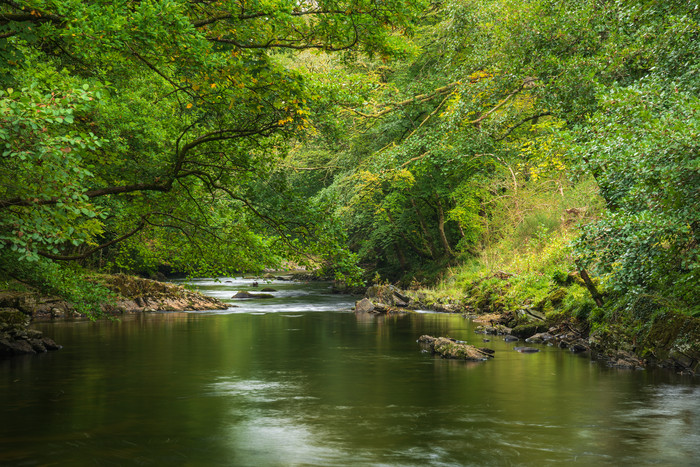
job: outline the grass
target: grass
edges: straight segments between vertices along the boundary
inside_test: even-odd
[[[484,235],[477,255],[463,259],[459,266],[448,268],[442,281],[435,288],[420,290],[427,301],[444,303],[457,300],[482,312],[506,312],[528,307],[553,316],[559,312],[586,319],[595,305],[588,292],[578,279],[570,244],[578,235],[580,226],[595,218],[603,207],[593,182],[587,181],[564,188],[550,180],[517,187],[517,194],[512,188],[490,201],[491,217],[485,220]]]

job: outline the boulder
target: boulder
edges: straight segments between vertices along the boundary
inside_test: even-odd
[[[433,353],[439,355],[443,358],[452,359],[457,359],[471,361],[483,361],[493,357],[494,350],[488,349],[481,349],[474,346],[445,337],[440,337],[436,338],[428,335],[421,335],[417,342],[426,347]]]
[[[240,291],[231,297],[234,299],[265,299],[274,298],[274,295],[270,294],[262,293],[252,293],[245,291]]]
[[[5,338],[0,340],[0,357],[4,357],[11,356],[27,354],[35,354],[36,352],[28,341],[24,339],[19,339],[17,340],[13,339]]]
[[[396,287],[392,285],[377,285],[368,288],[365,296],[374,303],[379,303],[391,307],[399,307],[403,308],[409,306],[411,302],[411,298]]]
[[[371,300],[367,298],[363,298],[363,299],[357,302],[356,303],[355,307],[355,311],[361,313],[370,313],[375,312],[375,307]]]
[[[524,340],[528,343],[546,343],[554,339],[554,336],[553,336],[547,332],[542,332],[544,333],[538,333]]]
[[[547,330],[547,326],[543,324],[529,323],[515,326],[512,330],[513,335],[523,339],[529,338],[539,332],[543,332]]]
[[[42,332],[28,328],[30,317],[17,309],[13,308],[2,308],[0,311],[0,357],[8,357],[18,355],[42,353],[51,350],[56,350],[62,348],[51,339],[43,336]]]

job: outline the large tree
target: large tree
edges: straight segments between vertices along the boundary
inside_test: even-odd
[[[287,254],[315,253],[342,254],[343,247],[322,208],[305,203],[275,169],[291,137],[305,130],[309,96],[303,73],[283,65],[291,55],[303,50],[347,53],[391,54],[396,50],[397,37],[420,5],[399,0],[259,1],[152,1],[0,0],[0,143],[3,151],[0,166],[0,246],[6,269],[13,261],[76,260],[110,250],[112,260],[118,244],[132,256],[158,256],[181,268],[251,269],[273,261],[275,246],[283,246]]]

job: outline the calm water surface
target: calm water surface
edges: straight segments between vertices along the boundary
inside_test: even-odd
[[[700,457],[700,385],[697,380],[664,372],[611,370],[584,357],[544,346],[538,354],[521,354],[497,337],[485,344],[462,316],[426,313],[379,317],[350,313],[353,297],[328,295],[326,285],[273,282],[276,299],[236,301],[237,308],[215,312],[150,314],[128,317],[116,322],[60,322],[35,325],[66,347],[58,352],[0,361],[0,465],[180,465],[184,466],[367,465],[405,466],[432,465],[698,465]],[[496,359],[478,364],[438,359],[422,352],[415,340],[422,334],[445,335],[496,349]],[[249,281],[228,278],[218,282],[203,279],[194,283],[205,292],[226,299],[238,290],[251,290]]]

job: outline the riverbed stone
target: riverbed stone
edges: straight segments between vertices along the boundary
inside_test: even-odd
[[[376,307],[374,305],[371,300],[367,298],[363,298],[363,299],[357,302],[356,301],[355,311],[361,313],[370,313],[374,312]]]
[[[28,341],[24,339],[0,339],[0,356],[4,357],[20,355],[27,354],[35,354],[36,352]]]
[[[274,298],[274,295],[265,293],[252,293],[245,291],[239,291],[231,298],[238,299],[265,299]]]
[[[514,326],[512,330],[512,335],[516,336],[523,339],[526,339],[538,333],[547,331],[547,326],[543,324],[529,323],[525,324]]]
[[[432,353],[437,354],[446,359],[455,359],[471,361],[483,361],[493,357],[493,351],[490,349],[480,349],[468,344],[444,337],[435,337],[427,335],[421,335],[417,342],[429,348]]]
[[[544,333],[538,333],[526,339],[525,338],[525,342],[530,343],[546,343],[554,339],[553,335],[547,332],[542,332]]]

